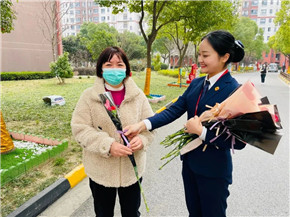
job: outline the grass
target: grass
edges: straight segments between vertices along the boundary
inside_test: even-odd
[[[23,144],[23,145],[28,144],[30,143],[26,142],[14,141],[14,145],[16,148],[15,150],[8,154],[1,155],[1,169],[7,169],[11,167],[11,166],[15,166],[19,163],[23,162],[24,160],[29,159],[33,156],[36,156],[40,154],[47,149],[53,148],[50,146],[40,144],[28,145],[28,148],[22,148],[17,147],[17,144]]]
[[[65,80],[66,85],[57,85],[57,79],[34,80],[24,81],[1,81],[2,88],[1,103],[1,108],[7,129],[15,131],[21,131],[25,133],[29,133],[62,140],[66,138],[69,142],[69,147],[58,158],[50,160],[33,169],[27,173],[4,185],[1,189],[1,216],[6,216],[11,212],[44,189],[69,172],[81,163],[81,148],[75,141],[72,136],[70,124],[72,113],[77,102],[82,92],[87,88],[93,85],[95,78],[82,77],[82,79],[74,78]],[[152,72],[151,79],[151,94],[167,95],[165,100],[156,104],[151,104],[153,111],[157,110],[184,92],[186,88],[172,87],[166,85],[178,79],[165,76]],[[62,106],[51,107],[44,104],[42,97],[50,95],[60,95],[65,98],[66,104]],[[144,89],[145,77],[145,72],[133,73],[133,79],[141,89]]]

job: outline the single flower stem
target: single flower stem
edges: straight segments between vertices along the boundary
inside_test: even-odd
[[[149,207],[148,207],[146,199],[142,188],[138,174],[137,166],[134,167],[135,175],[136,177],[138,182],[142,197],[145,204],[146,210],[148,214],[149,212]]]

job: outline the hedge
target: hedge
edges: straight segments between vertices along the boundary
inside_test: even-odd
[[[12,80],[27,80],[42,79],[46,79],[55,77],[55,75],[49,71],[39,71],[35,72],[31,71],[26,71],[22,72],[1,72],[1,80],[5,81]]]
[[[166,69],[168,70],[160,70],[156,72],[159,74],[160,74],[168,76],[175,77],[177,78],[179,73],[178,69],[173,70],[171,69],[172,70]],[[186,70],[182,69],[182,77],[186,76],[185,75],[185,71]]]

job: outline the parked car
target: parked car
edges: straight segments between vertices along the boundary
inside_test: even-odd
[[[268,66],[268,72],[278,72],[278,65],[275,63],[270,63]]]

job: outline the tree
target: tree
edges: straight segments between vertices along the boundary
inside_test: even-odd
[[[124,50],[127,56],[130,60],[133,59],[140,59],[145,57],[146,51],[146,47],[143,39],[142,36],[138,36],[137,34],[130,32],[126,31],[123,33],[119,33],[117,39],[118,37],[118,43],[120,47]]]
[[[90,53],[84,44],[81,43],[80,38],[81,37],[75,36],[69,36],[62,39],[63,48],[64,52],[68,52],[69,54],[69,59],[73,64],[76,68],[77,67],[85,65],[87,66],[89,62],[93,62],[92,57]]]
[[[194,44],[198,44],[202,36],[206,33],[213,30],[218,29],[229,29],[235,23],[236,19],[235,12],[236,6],[230,2],[226,1],[185,1],[179,3],[178,13],[182,15],[182,20],[169,24],[160,31],[163,36],[171,37],[175,44],[179,52],[179,68],[181,68],[190,42]],[[208,13],[209,10],[212,13]]]
[[[100,54],[106,47],[113,46],[117,46],[117,37],[118,33],[116,29],[114,27],[110,27],[107,23],[103,23],[97,24],[90,22],[86,23],[84,23],[81,27],[79,35],[80,37],[81,42],[84,44],[91,54],[93,59],[97,60]]]
[[[102,6],[113,7],[113,13],[123,12],[126,6],[130,12],[140,13],[141,17],[139,23],[141,33],[146,43],[147,49],[147,60],[146,77],[144,91],[145,95],[150,95],[151,64],[151,55],[152,45],[156,37],[159,30],[164,26],[174,21],[178,20],[182,17],[179,13],[175,13],[175,10],[177,7],[178,2],[174,1],[159,1],[161,0],[147,1],[142,0],[140,1],[128,1],[124,0],[116,1],[112,1],[94,0]],[[145,12],[147,12],[148,19],[150,23],[150,28],[146,34],[144,29],[143,22],[145,18]]]
[[[43,13],[41,17],[39,17],[39,25],[45,39],[51,43],[52,52],[53,56],[53,61],[56,61],[57,57],[62,54],[62,46],[61,41],[62,43],[61,36],[62,32],[66,30],[65,29],[61,29],[60,24],[62,18],[68,11],[70,6],[63,3],[60,4],[59,0],[45,0],[47,1],[42,1],[42,3]],[[61,52],[57,53],[56,52],[57,50]]]
[[[266,49],[266,46],[263,41],[263,31],[261,28],[259,29],[255,21],[251,20],[252,19],[245,17],[241,17],[238,21],[233,31],[233,35],[244,44],[245,56],[243,62],[247,65],[253,62],[254,61],[261,59],[262,55],[262,51]]]
[[[174,42],[167,37],[163,36],[159,37],[157,35],[157,39],[154,42],[152,46],[152,48],[154,52],[159,52],[160,54],[163,59],[164,64],[168,58],[168,63],[170,66],[170,59],[171,53],[175,46],[174,47]]]
[[[13,4],[11,0],[1,0],[0,4],[1,6],[1,33],[9,33],[14,29],[13,26],[13,20],[16,19],[16,13],[13,9]]]
[[[60,85],[61,84],[64,84],[65,81],[64,80],[65,78],[69,78],[73,77],[73,72],[69,62],[68,55],[68,54],[66,51],[63,55],[59,56],[58,60],[54,62],[51,62],[50,65],[51,72],[54,73],[59,80]]]
[[[289,60],[290,56],[290,1],[282,1],[281,4],[281,10],[276,13],[276,17],[274,21],[276,25],[280,25],[280,27],[276,33],[271,37],[270,38],[268,43],[270,47],[276,50],[281,52],[286,56],[287,56]]]

